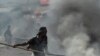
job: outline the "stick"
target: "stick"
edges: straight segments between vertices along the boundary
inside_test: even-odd
[[[18,47],[15,48],[21,49],[27,51],[36,52],[43,53],[45,52],[43,52],[36,50],[28,50],[24,48]],[[57,56],[64,56],[64,55],[52,54],[47,52],[47,53],[44,54],[50,55]],[[13,48],[13,46],[5,43],[0,43],[2,45],[8,46]]]
[[[15,48],[21,49],[26,51],[37,52],[43,53],[43,52],[35,50],[28,50],[24,48],[18,47]],[[2,45],[8,46],[13,48],[13,46],[5,43],[0,43]]]

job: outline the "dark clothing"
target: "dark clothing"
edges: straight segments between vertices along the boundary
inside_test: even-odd
[[[30,48],[34,50],[38,50],[39,51],[44,52],[44,50],[47,46],[47,36],[42,36],[42,38],[38,37],[40,38],[34,37],[28,41],[29,47]],[[44,53],[34,52],[34,55],[37,56],[45,56],[45,54]]]
[[[7,44],[11,44],[12,40],[12,35],[10,30],[8,28],[4,34],[5,40],[7,43]]]
[[[44,38],[40,38],[42,39],[35,37],[34,37],[28,41],[28,43],[31,49],[36,49],[40,46],[41,48],[42,46],[45,47],[47,46],[47,37],[45,35]],[[43,48],[42,47],[42,49],[43,49]]]
[[[15,48],[16,46],[25,46],[25,45],[29,45],[27,48],[27,49],[33,49],[33,50],[36,50],[41,52],[33,52],[35,56],[45,56],[45,54],[44,54],[44,49],[46,50],[47,49],[47,35],[46,34],[47,34],[47,30],[46,27],[42,27],[39,29],[39,32],[36,37],[34,37],[28,41],[27,43],[26,42],[21,44],[14,45]],[[41,53],[42,52],[42,53]]]

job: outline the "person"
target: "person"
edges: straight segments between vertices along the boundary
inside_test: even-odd
[[[11,45],[12,41],[12,35],[10,29],[11,27],[10,24],[4,34],[5,40],[7,43],[7,44]]]
[[[17,44],[13,46],[14,48],[18,46],[25,46],[28,45],[27,49],[32,49],[32,50],[36,50],[41,52],[33,52],[35,56],[45,56],[44,50],[47,48],[47,30],[46,27],[40,27],[38,34],[36,35],[36,37],[34,37],[27,42],[21,44]],[[41,53],[42,52],[42,53]]]

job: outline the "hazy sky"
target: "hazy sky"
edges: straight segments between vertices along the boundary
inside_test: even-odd
[[[35,21],[31,18],[26,16],[28,15],[32,15],[34,9],[38,7],[36,6],[39,6],[38,1],[40,0],[0,0],[0,8],[1,6],[0,11],[0,37],[2,35],[3,37],[3,34],[7,28],[7,27],[10,23],[11,27],[11,31],[13,32],[13,38],[29,38],[27,37],[31,38],[30,37],[32,38],[36,31],[37,33],[39,26],[38,24],[34,24],[33,21]],[[61,47],[59,47],[57,42],[53,37],[49,35],[48,38],[49,36],[49,42],[50,40],[49,44],[51,44],[49,46],[52,53],[54,52],[60,54],[61,52],[60,53],[61,49],[59,52],[59,48]],[[50,22],[51,24],[52,22],[53,21],[49,19],[48,21],[47,17],[45,21],[45,19],[42,20],[43,24],[46,24],[46,22],[48,26]],[[32,8],[32,10],[30,9],[27,8]]]

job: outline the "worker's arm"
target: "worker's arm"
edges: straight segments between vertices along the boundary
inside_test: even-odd
[[[19,44],[17,44],[13,46],[14,48],[18,46],[25,46],[29,44],[26,42],[25,43]]]

